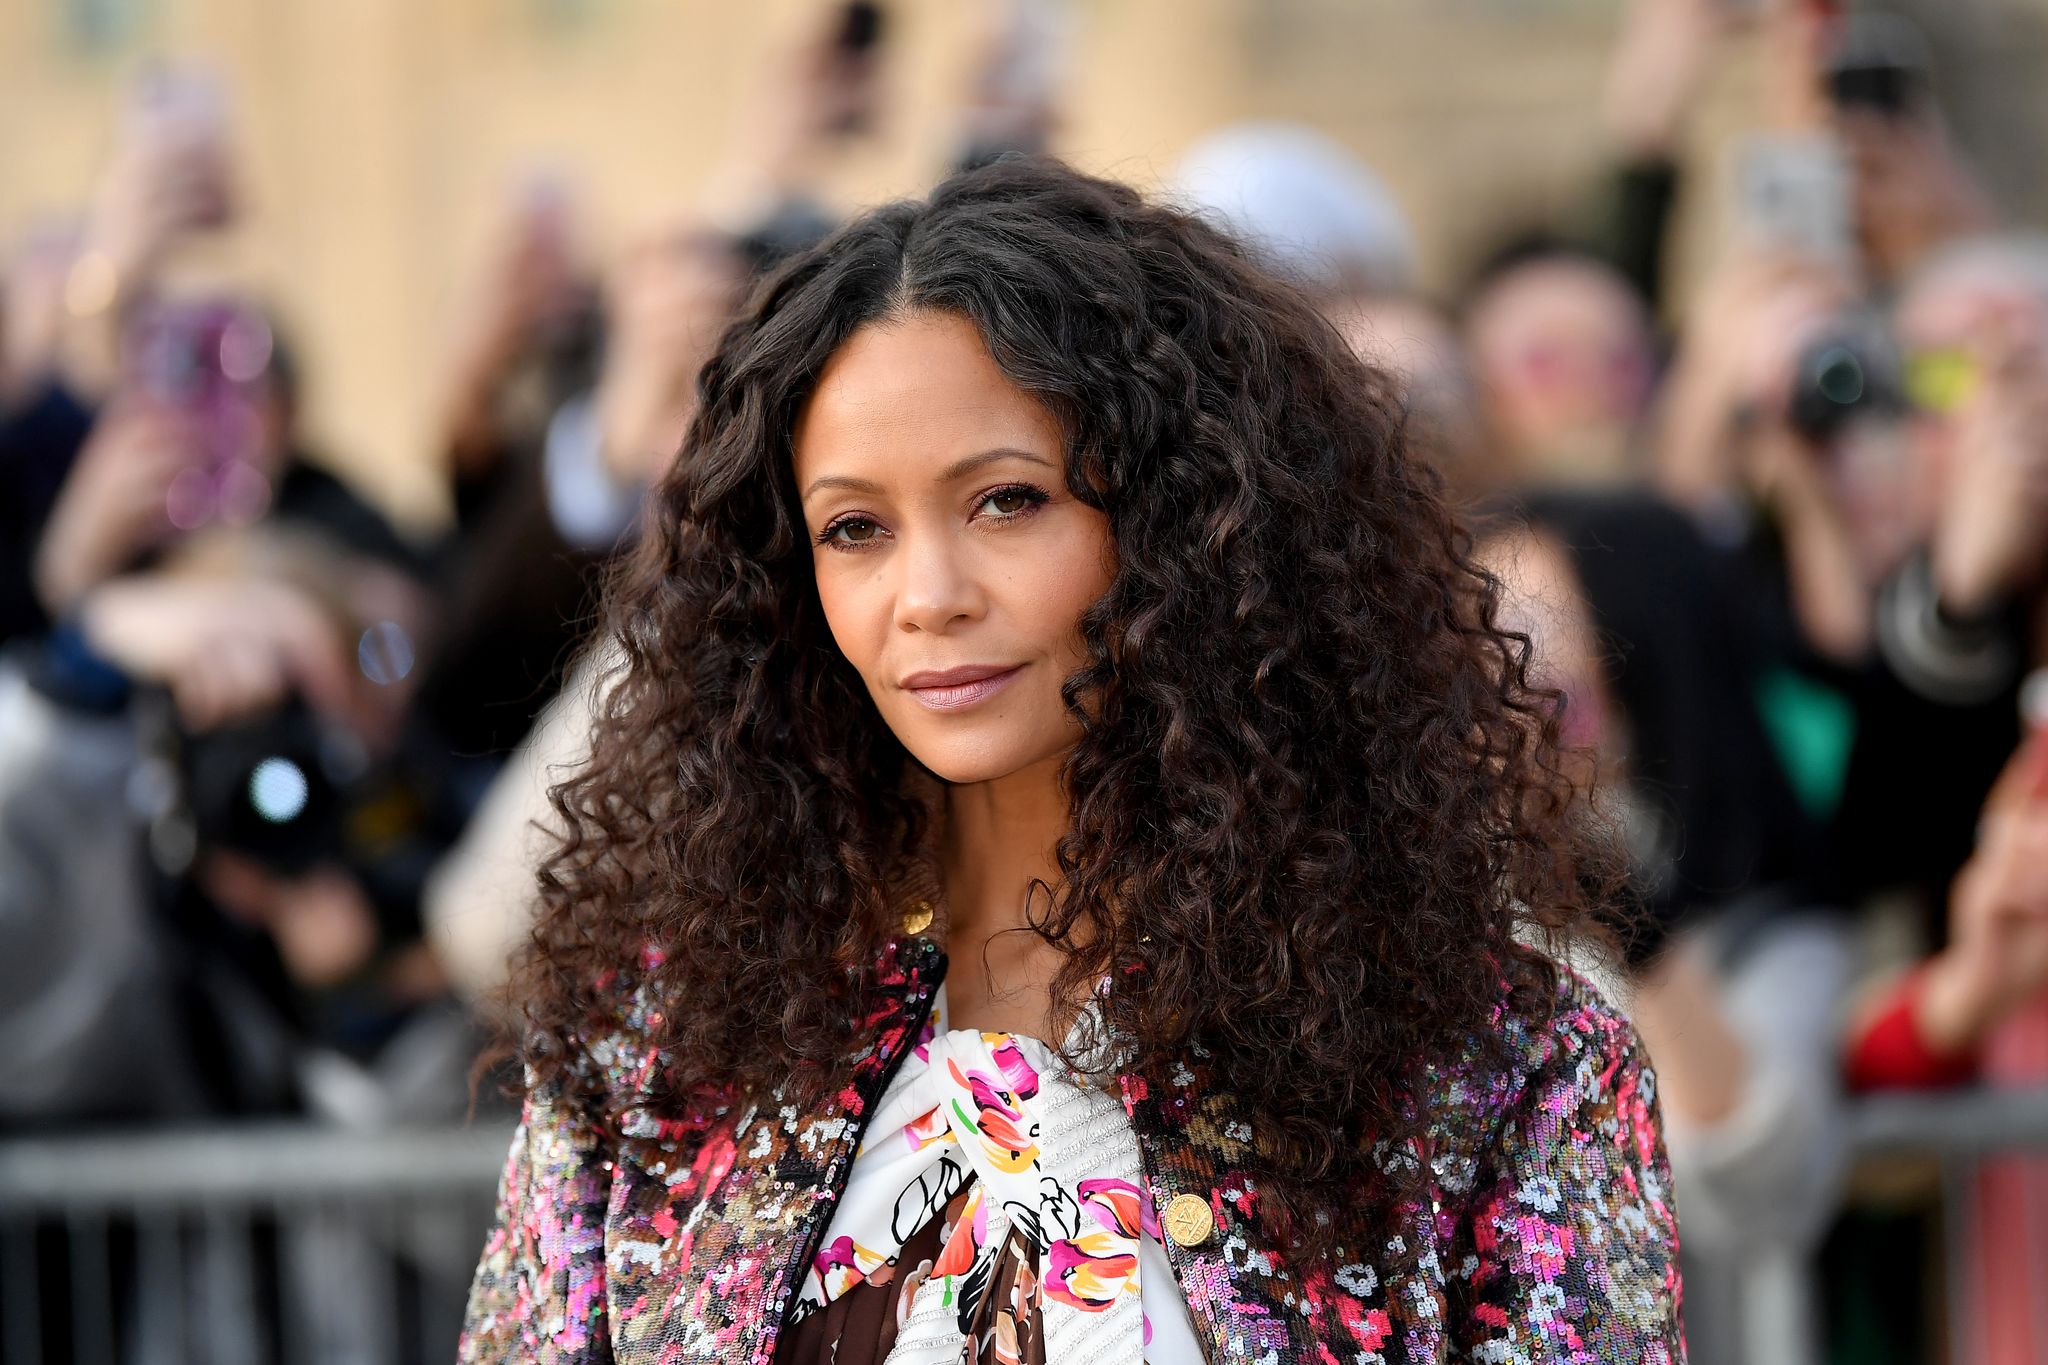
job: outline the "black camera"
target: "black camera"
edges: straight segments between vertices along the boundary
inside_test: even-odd
[[[1808,440],[1818,444],[1828,443],[1859,418],[1896,416],[1906,409],[1896,350],[1883,329],[1863,319],[1846,318],[1839,321],[1801,350],[1795,364],[1788,406],[1790,424]]]
[[[365,765],[360,744],[351,735],[320,719],[301,702],[295,701],[272,713],[185,739],[178,762],[186,812],[197,846],[232,850],[283,876],[301,873],[337,856],[343,848],[350,789],[361,778]]]

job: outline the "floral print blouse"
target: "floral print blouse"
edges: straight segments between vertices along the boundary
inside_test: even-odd
[[[950,1028],[943,984],[917,1044],[884,1095],[852,1164],[848,1185],[803,1285],[779,1359],[786,1364],[1027,1365],[1052,1359],[1106,1365],[1177,1365],[1202,1359],[1162,1245],[1135,1135],[1116,1091],[1073,1071],[1037,1038]]]

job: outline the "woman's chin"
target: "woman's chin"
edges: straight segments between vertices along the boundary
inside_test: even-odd
[[[1018,734],[1014,726],[989,726],[986,732],[937,735],[922,731],[897,735],[910,755],[937,777],[955,786],[1002,780],[1061,756],[1072,747],[1073,735],[1064,733],[1056,743],[1046,743],[1043,737]]]

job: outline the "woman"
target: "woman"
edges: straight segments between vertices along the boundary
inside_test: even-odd
[[[1307,304],[1205,225],[1049,162],[1005,161],[863,217],[765,283],[708,364],[683,460],[657,489],[645,541],[609,600],[618,656],[600,700],[591,762],[555,793],[565,838],[543,873],[545,907],[523,979],[529,1095],[464,1333],[464,1360],[775,1361],[1677,1360],[1675,1228],[1649,1073],[1626,1022],[1530,942],[1569,928],[1613,865],[1567,798],[1548,699],[1527,689],[1518,642],[1492,626],[1494,600],[1376,380]]]

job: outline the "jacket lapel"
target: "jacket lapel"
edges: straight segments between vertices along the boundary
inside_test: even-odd
[[[1162,1086],[1128,1074],[1121,1079],[1125,1103],[1140,1145],[1152,1199],[1162,1221],[1162,1242],[1211,1365],[1280,1365],[1337,1360],[1375,1360],[1395,1345],[1384,1274],[1376,1264],[1341,1250],[1330,1264],[1304,1276],[1286,1262],[1259,1221],[1261,1192],[1252,1175],[1253,1114],[1213,1082],[1206,1056],[1195,1048]],[[1185,1241],[1189,1220],[1174,1201],[1198,1200],[1209,1214],[1207,1236]],[[1388,1254],[1408,1249],[1397,1238]]]
[[[1150,1195],[1163,1223],[1162,1241],[1190,1310],[1190,1318],[1211,1365],[1312,1360],[1313,1343],[1300,1334],[1300,1317],[1280,1312],[1293,1287],[1286,1268],[1254,1249],[1259,1243],[1249,1224],[1257,1209],[1258,1190],[1243,1173],[1251,1134],[1248,1117],[1226,1094],[1202,1086],[1194,1064],[1182,1062],[1167,1085],[1157,1087],[1138,1075],[1121,1077],[1124,1099],[1142,1153]],[[1191,1245],[1172,1230],[1190,1199],[1207,1209],[1211,1226],[1206,1236]]]
[[[608,1217],[608,1295],[620,1365],[724,1365],[735,1360],[767,1365],[810,1258],[843,1190],[867,1117],[925,1020],[943,965],[935,946],[923,939],[893,944],[882,963],[880,1004],[863,1031],[874,1041],[858,1059],[851,1080],[839,1093],[807,1114],[775,1095],[710,1125],[700,1140],[623,1144]]]

